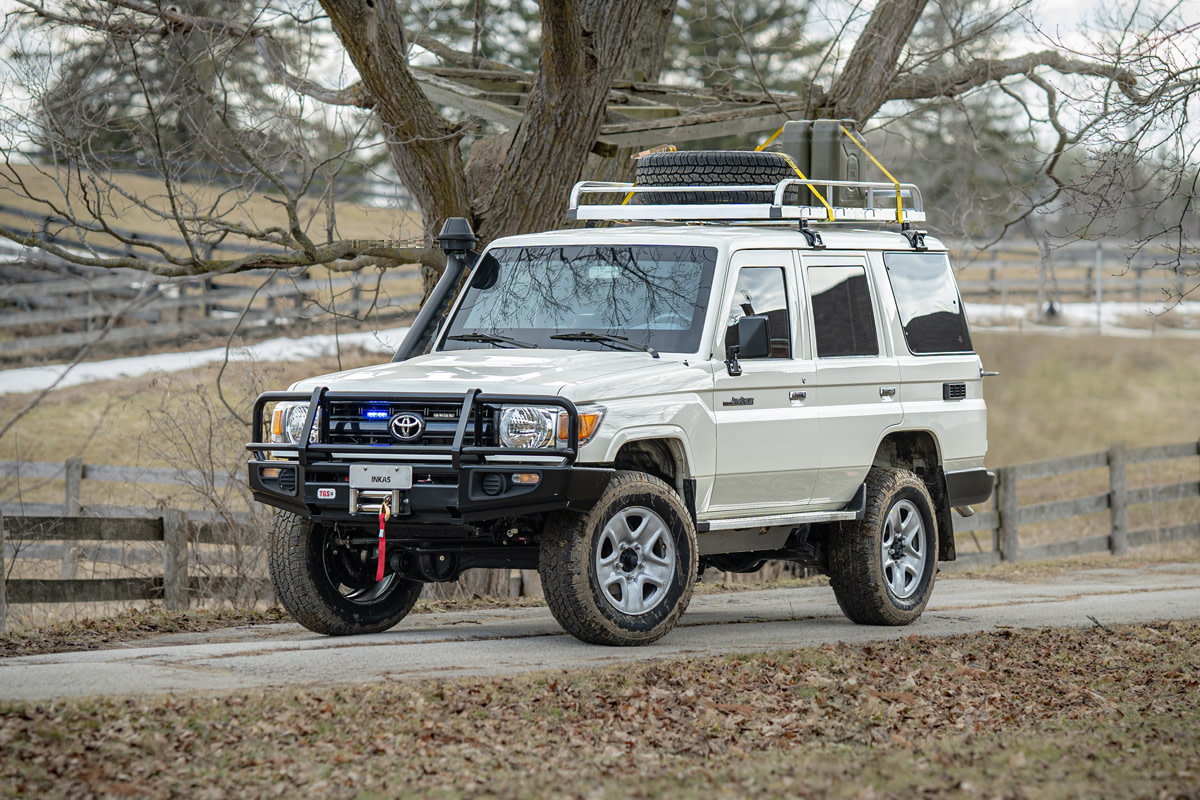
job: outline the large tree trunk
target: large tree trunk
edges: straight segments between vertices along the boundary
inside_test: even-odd
[[[899,68],[901,54],[929,0],[880,0],[858,39],[843,69],[824,98],[823,106],[817,109],[817,115],[824,118],[853,119],[861,126],[874,115],[889,97]]]
[[[623,79],[635,82],[657,83],[661,77],[665,51],[674,19],[677,0],[648,0],[644,12],[636,27],[633,40],[632,38],[621,75]]]
[[[383,128],[391,161],[401,180],[417,201],[421,211],[427,245],[447,216],[472,216],[456,128],[446,121],[423,93],[408,67],[406,43],[402,20],[396,4],[390,0],[322,0],[322,4],[365,86],[375,100],[374,110]]]
[[[543,33],[542,59],[528,98],[526,113],[513,134],[513,140],[484,206],[476,208],[477,231],[485,241],[507,234],[540,230],[560,224],[564,216],[569,188],[579,178],[603,122],[608,93],[621,70],[632,34],[646,0],[566,0],[541,5]]]

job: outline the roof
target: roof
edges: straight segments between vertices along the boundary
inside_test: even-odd
[[[494,241],[493,246],[581,245],[591,244],[604,245],[693,245],[712,246],[724,251],[743,249],[800,249],[821,252],[821,248],[812,248],[797,224],[735,225],[706,223],[697,225],[669,224],[568,229],[508,237]],[[908,240],[900,231],[850,229],[844,226],[813,226],[819,232],[827,250],[913,250]],[[929,251],[946,251],[946,246],[934,237],[925,237],[925,246]]]

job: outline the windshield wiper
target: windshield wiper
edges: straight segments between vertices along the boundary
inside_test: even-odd
[[[627,337],[588,331],[577,331],[579,332],[552,335],[548,338],[557,340],[587,342],[595,342],[612,347],[615,349],[646,352],[659,359],[659,353],[647,345],[631,342]]]
[[[539,345],[525,342],[509,337],[493,334],[473,333],[446,336],[447,339],[452,340],[473,343],[485,343],[508,348],[515,348],[538,349]]]

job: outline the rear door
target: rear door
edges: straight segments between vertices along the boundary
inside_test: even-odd
[[[899,364],[891,350],[879,312],[879,295],[865,254],[802,254],[803,271],[814,354],[817,390],[813,394],[821,431],[822,465],[812,499],[813,506],[840,505],[850,500],[870,468],[879,442],[889,428],[899,425],[903,418]]]
[[[798,347],[808,323],[798,309],[795,253],[789,250],[753,250],[736,252],[731,256],[730,285],[725,292],[726,329],[718,338],[715,359],[720,362],[728,344],[736,344],[736,322],[745,315],[767,316],[772,347],[769,358],[740,360],[742,375],[731,376],[723,364],[714,364],[715,385],[714,410],[717,423],[717,470],[709,511],[720,517],[751,516],[795,510],[809,501],[819,474],[820,442],[817,414],[809,399],[816,371],[811,358],[805,358]]]

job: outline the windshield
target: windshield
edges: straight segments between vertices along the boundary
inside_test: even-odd
[[[552,349],[613,349],[611,342],[551,338],[557,335],[587,333],[626,337],[630,343],[668,352],[695,352],[699,346],[717,253],[716,248],[677,246],[590,246],[558,247],[503,247],[491,249],[476,267],[465,296],[450,322],[440,349],[454,350],[508,346],[533,346]]]

